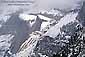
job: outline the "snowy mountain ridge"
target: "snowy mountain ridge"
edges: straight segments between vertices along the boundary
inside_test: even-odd
[[[59,23],[58,23],[57,24],[49,29],[48,30],[45,34],[43,34],[43,38],[44,36],[48,36],[54,38],[57,37],[57,35],[59,35],[60,32],[62,32],[60,30],[63,26],[66,25],[72,22],[75,22],[76,18],[78,14],[78,12],[77,13],[74,13],[73,12],[68,14],[69,14],[60,19]],[[25,57],[31,56],[31,54],[33,54],[33,49],[30,49],[31,48],[30,46],[27,47],[27,49],[24,50],[24,51],[21,51],[20,52],[16,54],[16,56],[15,57],[18,56],[19,57],[20,56],[20,57],[24,57],[25,56]],[[35,46],[34,47],[36,47],[37,44],[38,42],[36,43],[36,42],[33,42],[33,44],[31,44],[32,48],[33,48],[33,46],[32,45],[35,44]],[[30,43],[27,44],[25,42],[24,45],[21,46],[27,45],[30,44]],[[66,39],[65,42],[69,42]],[[41,41],[36,39],[37,41]],[[28,39],[31,39],[31,38],[28,38]],[[33,36],[31,36],[33,38]],[[64,45],[63,43],[62,45]],[[31,40],[34,41],[34,40]],[[57,28],[57,29],[56,28]],[[56,31],[57,31],[57,32]],[[56,33],[55,33],[56,32]],[[55,33],[55,34],[54,33]],[[39,37],[38,38],[39,38]],[[68,38],[68,37],[67,38]],[[63,41],[62,42],[63,42]],[[35,49],[35,48],[34,48]],[[29,50],[30,49],[30,50]],[[27,53],[26,52],[27,52]],[[30,53],[31,52],[31,53]],[[21,55],[22,54],[22,55]]]
[[[8,43],[7,42],[11,41],[11,39],[11,37],[13,42],[6,44],[9,46],[6,46],[10,52],[12,54],[9,54],[9,51],[7,54],[7,48],[6,51],[3,53],[5,53],[4,57],[8,56],[9,57],[29,57],[27,56],[33,57],[31,56],[38,57],[44,57],[48,56],[46,57],[52,56],[52,55],[57,53],[58,52],[65,46],[67,45],[64,43],[69,43],[68,38],[70,39],[71,37],[72,36],[66,35],[66,32],[61,32],[61,28],[63,30],[66,28],[67,30],[65,31],[69,31],[69,28],[68,29],[69,26],[75,28],[76,24],[77,24],[76,20],[77,22],[76,17],[78,16],[78,12],[70,12],[66,14],[67,13],[61,13],[61,12],[57,10],[55,11],[56,10],[53,10],[49,11],[43,11],[39,13],[36,14],[32,13],[34,14],[30,14],[20,13],[16,15],[16,14],[11,15],[9,19],[7,16],[6,18],[8,18],[5,22],[0,29],[1,34],[0,35],[1,35],[0,39],[4,41],[0,41],[0,45],[3,45],[1,44],[6,45],[2,43],[4,42]],[[13,35],[7,35],[7,33],[11,33]],[[1,36],[5,35],[4,38]],[[61,27],[65,26],[65,28],[63,28]],[[2,47],[4,46],[1,46],[2,50],[3,49]],[[72,28],[70,29],[71,31],[72,29]],[[63,36],[64,34],[65,36],[65,37]],[[10,38],[9,41],[8,38],[9,38]],[[3,39],[6,38],[7,38],[7,39]],[[77,29],[73,29],[75,30]],[[69,25],[70,24],[72,25]],[[3,29],[4,28],[6,29]]]
[[[47,31],[45,35],[48,36],[55,38],[60,32],[60,28],[62,28],[62,26],[67,24],[71,22],[73,22],[77,19],[74,19],[77,17],[78,13],[69,13],[69,14],[65,16],[62,18],[61,19],[58,24],[57,24],[53,27],[48,30],[48,33]],[[57,29],[56,30],[56,28],[57,28]],[[54,30],[55,30],[55,31],[54,32]],[[56,33],[56,31],[57,31],[57,32]],[[50,32],[51,32],[51,33],[50,34]],[[56,34],[53,34],[54,33]]]

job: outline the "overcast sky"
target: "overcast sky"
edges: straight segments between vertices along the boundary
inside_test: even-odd
[[[64,9],[69,10],[77,7],[81,5],[79,3],[83,1],[84,0],[35,0],[37,1],[36,4],[35,8],[40,9],[49,9],[53,8]]]
[[[84,0],[31,0],[35,2],[31,4],[27,6],[28,5],[24,6],[7,6],[5,3],[3,6],[3,3],[0,3],[0,14],[3,10],[6,11],[15,11],[19,9],[19,8],[23,8],[28,10],[31,11],[37,11],[44,10],[48,10],[52,8],[55,8],[69,10],[75,8],[81,4],[78,4]],[[2,0],[0,0],[0,1],[1,1]],[[20,1],[21,1],[22,0],[20,0]]]

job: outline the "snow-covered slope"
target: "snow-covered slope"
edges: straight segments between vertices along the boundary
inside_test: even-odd
[[[4,56],[6,51],[10,49],[9,48],[11,45],[12,40],[14,36],[10,34],[6,34],[8,35],[1,35],[0,38],[0,57],[3,57]]]
[[[61,19],[58,24],[57,24],[48,30],[45,35],[48,36],[55,38],[60,32],[60,28],[62,28],[62,26],[67,24],[71,22],[74,22],[75,21],[78,14],[79,13],[73,13],[73,12],[68,14],[62,18]]]
[[[38,14],[34,15],[24,14],[20,14],[20,16],[19,16],[22,20],[29,21],[31,28],[33,24],[35,24],[37,17],[37,15],[40,19],[45,20],[46,20],[46,22],[42,22],[41,26],[40,27],[40,31],[41,31],[48,25],[49,25],[51,20],[54,20],[52,18],[48,18],[48,17]],[[48,14],[49,14],[49,13],[48,12]]]
[[[37,44],[40,38],[40,36],[42,33],[38,31],[35,31],[37,32],[32,32],[34,33],[30,34],[30,36],[21,46],[19,50],[19,53],[16,54],[15,57],[26,57],[30,56],[33,52],[33,51]]]

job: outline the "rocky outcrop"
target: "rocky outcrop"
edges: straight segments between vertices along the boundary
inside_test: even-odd
[[[85,28],[85,2],[83,2],[83,5],[79,12],[79,16],[78,14],[77,19]]]

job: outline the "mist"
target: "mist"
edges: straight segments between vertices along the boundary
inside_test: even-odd
[[[32,10],[36,11],[49,10],[53,8],[64,10],[67,10],[68,11],[79,7],[83,4],[81,3],[85,0],[36,0],[36,1],[33,8],[32,7],[31,12]]]
[[[9,6],[3,3],[0,3],[0,14],[11,12],[16,12],[18,10],[22,9],[25,10],[23,11],[27,13],[30,12],[37,12],[45,10],[49,10],[48,11],[52,9],[53,8],[59,9],[66,10],[68,11],[79,7],[80,5],[81,7],[81,5],[84,0],[31,0],[35,2],[27,6],[14,6],[16,5],[12,6]],[[30,0],[28,0],[28,1],[29,1]]]

